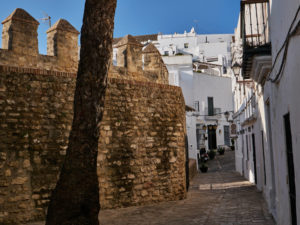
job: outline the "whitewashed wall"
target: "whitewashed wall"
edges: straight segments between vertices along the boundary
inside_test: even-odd
[[[293,149],[294,157],[294,166],[296,186],[297,211],[298,223],[300,223],[300,165],[298,162],[300,158],[299,146],[300,142],[300,123],[299,119],[300,111],[299,88],[300,82],[300,78],[299,74],[300,68],[299,60],[300,56],[300,30],[298,34],[290,40],[287,62],[280,82],[276,84],[267,81],[262,89],[257,83],[255,88],[256,92],[257,118],[252,131],[255,135],[256,140],[255,144],[257,160],[257,185],[258,189],[262,190],[267,201],[270,211],[276,220],[278,225],[291,225],[291,221],[289,195],[288,169],[285,138],[284,115],[290,113]],[[272,46],[272,57],[273,63],[278,52],[285,40],[289,27],[300,4],[300,0],[292,0],[286,1],[276,0],[272,0],[270,10],[271,10],[270,21],[270,34]],[[252,182],[251,173],[253,169],[253,161],[250,153],[249,169],[245,169],[245,144],[242,147],[242,134],[240,134],[237,142],[236,161],[236,169]],[[243,94],[235,89],[234,95],[235,103],[235,109],[237,112],[243,107],[249,96]],[[283,56],[280,56],[271,77],[274,77],[278,70]],[[238,123],[242,123],[247,117],[245,113],[239,116],[234,120]],[[239,37],[239,25],[235,36]],[[234,52],[238,52],[237,48],[233,48]],[[268,112],[268,106],[270,110],[270,118]],[[300,15],[296,20],[300,21]],[[238,130],[244,129],[239,126]],[[244,146],[244,152],[241,151]],[[269,127],[269,119],[271,127]],[[247,135],[247,131],[243,135]],[[261,136],[263,132],[263,140]]]
[[[299,88],[300,82],[300,78],[299,73],[300,69],[300,65],[299,61],[300,57],[300,32],[298,29],[298,35],[292,38],[289,45],[289,49],[287,57],[287,62],[281,79],[279,84],[271,84],[269,81],[265,87],[265,92],[264,99],[270,99],[271,110],[272,132],[276,174],[277,202],[277,221],[279,225],[291,224],[290,217],[289,190],[287,179],[288,175],[285,136],[285,131],[283,117],[286,113],[290,113],[294,159],[294,165],[296,185],[297,212],[298,222],[300,224],[300,163],[299,165],[300,155],[299,149],[300,143],[300,122],[299,118],[300,112],[300,102],[299,98],[300,94]],[[289,27],[300,4],[300,0],[291,0],[287,1],[273,0],[271,6],[271,29],[272,55],[276,56],[281,46],[285,40]],[[275,70],[272,74],[272,78],[278,70],[282,58],[280,57]],[[299,14],[296,21],[300,20]]]

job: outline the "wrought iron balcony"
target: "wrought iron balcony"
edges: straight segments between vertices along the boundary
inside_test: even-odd
[[[205,120],[218,120],[222,118],[222,115],[221,108],[214,108],[213,114],[211,115],[209,115],[209,111],[208,108],[205,108],[205,115],[206,113],[205,118]]]
[[[245,79],[249,79],[253,61],[254,56],[271,55],[271,47],[269,31],[269,0],[241,0],[241,37],[243,41],[243,57],[242,74]]]

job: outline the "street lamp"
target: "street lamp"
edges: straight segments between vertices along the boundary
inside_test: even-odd
[[[240,75],[241,65],[236,62],[235,63],[232,67],[232,69],[234,73],[235,76],[239,76]]]
[[[225,117],[227,122],[228,122],[229,116],[230,114],[227,110],[224,114]]]

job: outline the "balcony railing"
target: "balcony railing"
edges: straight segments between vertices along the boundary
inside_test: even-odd
[[[250,73],[252,66],[252,61],[254,56],[259,55],[271,55],[271,48],[269,32],[269,0],[241,0],[241,37],[243,41],[243,75],[245,79],[250,78]]]
[[[222,115],[221,108],[214,108],[214,113],[213,115],[209,115],[209,111],[208,108],[205,108],[205,113],[206,117],[205,115],[205,120],[218,120],[222,118]]]

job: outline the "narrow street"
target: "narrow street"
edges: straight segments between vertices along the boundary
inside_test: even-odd
[[[226,152],[224,156],[218,156],[215,160],[208,162],[209,170],[208,174],[199,173],[193,180],[190,186],[187,199],[182,201],[170,202],[150,206],[132,207],[123,209],[111,210],[102,210],[100,213],[100,225],[129,225],[133,224],[144,225],[166,225],[170,224],[175,225],[190,225],[194,224],[217,225],[273,225],[275,224],[267,211],[266,206],[261,193],[257,191],[256,187],[244,179],[234,171],[234,151]]]

